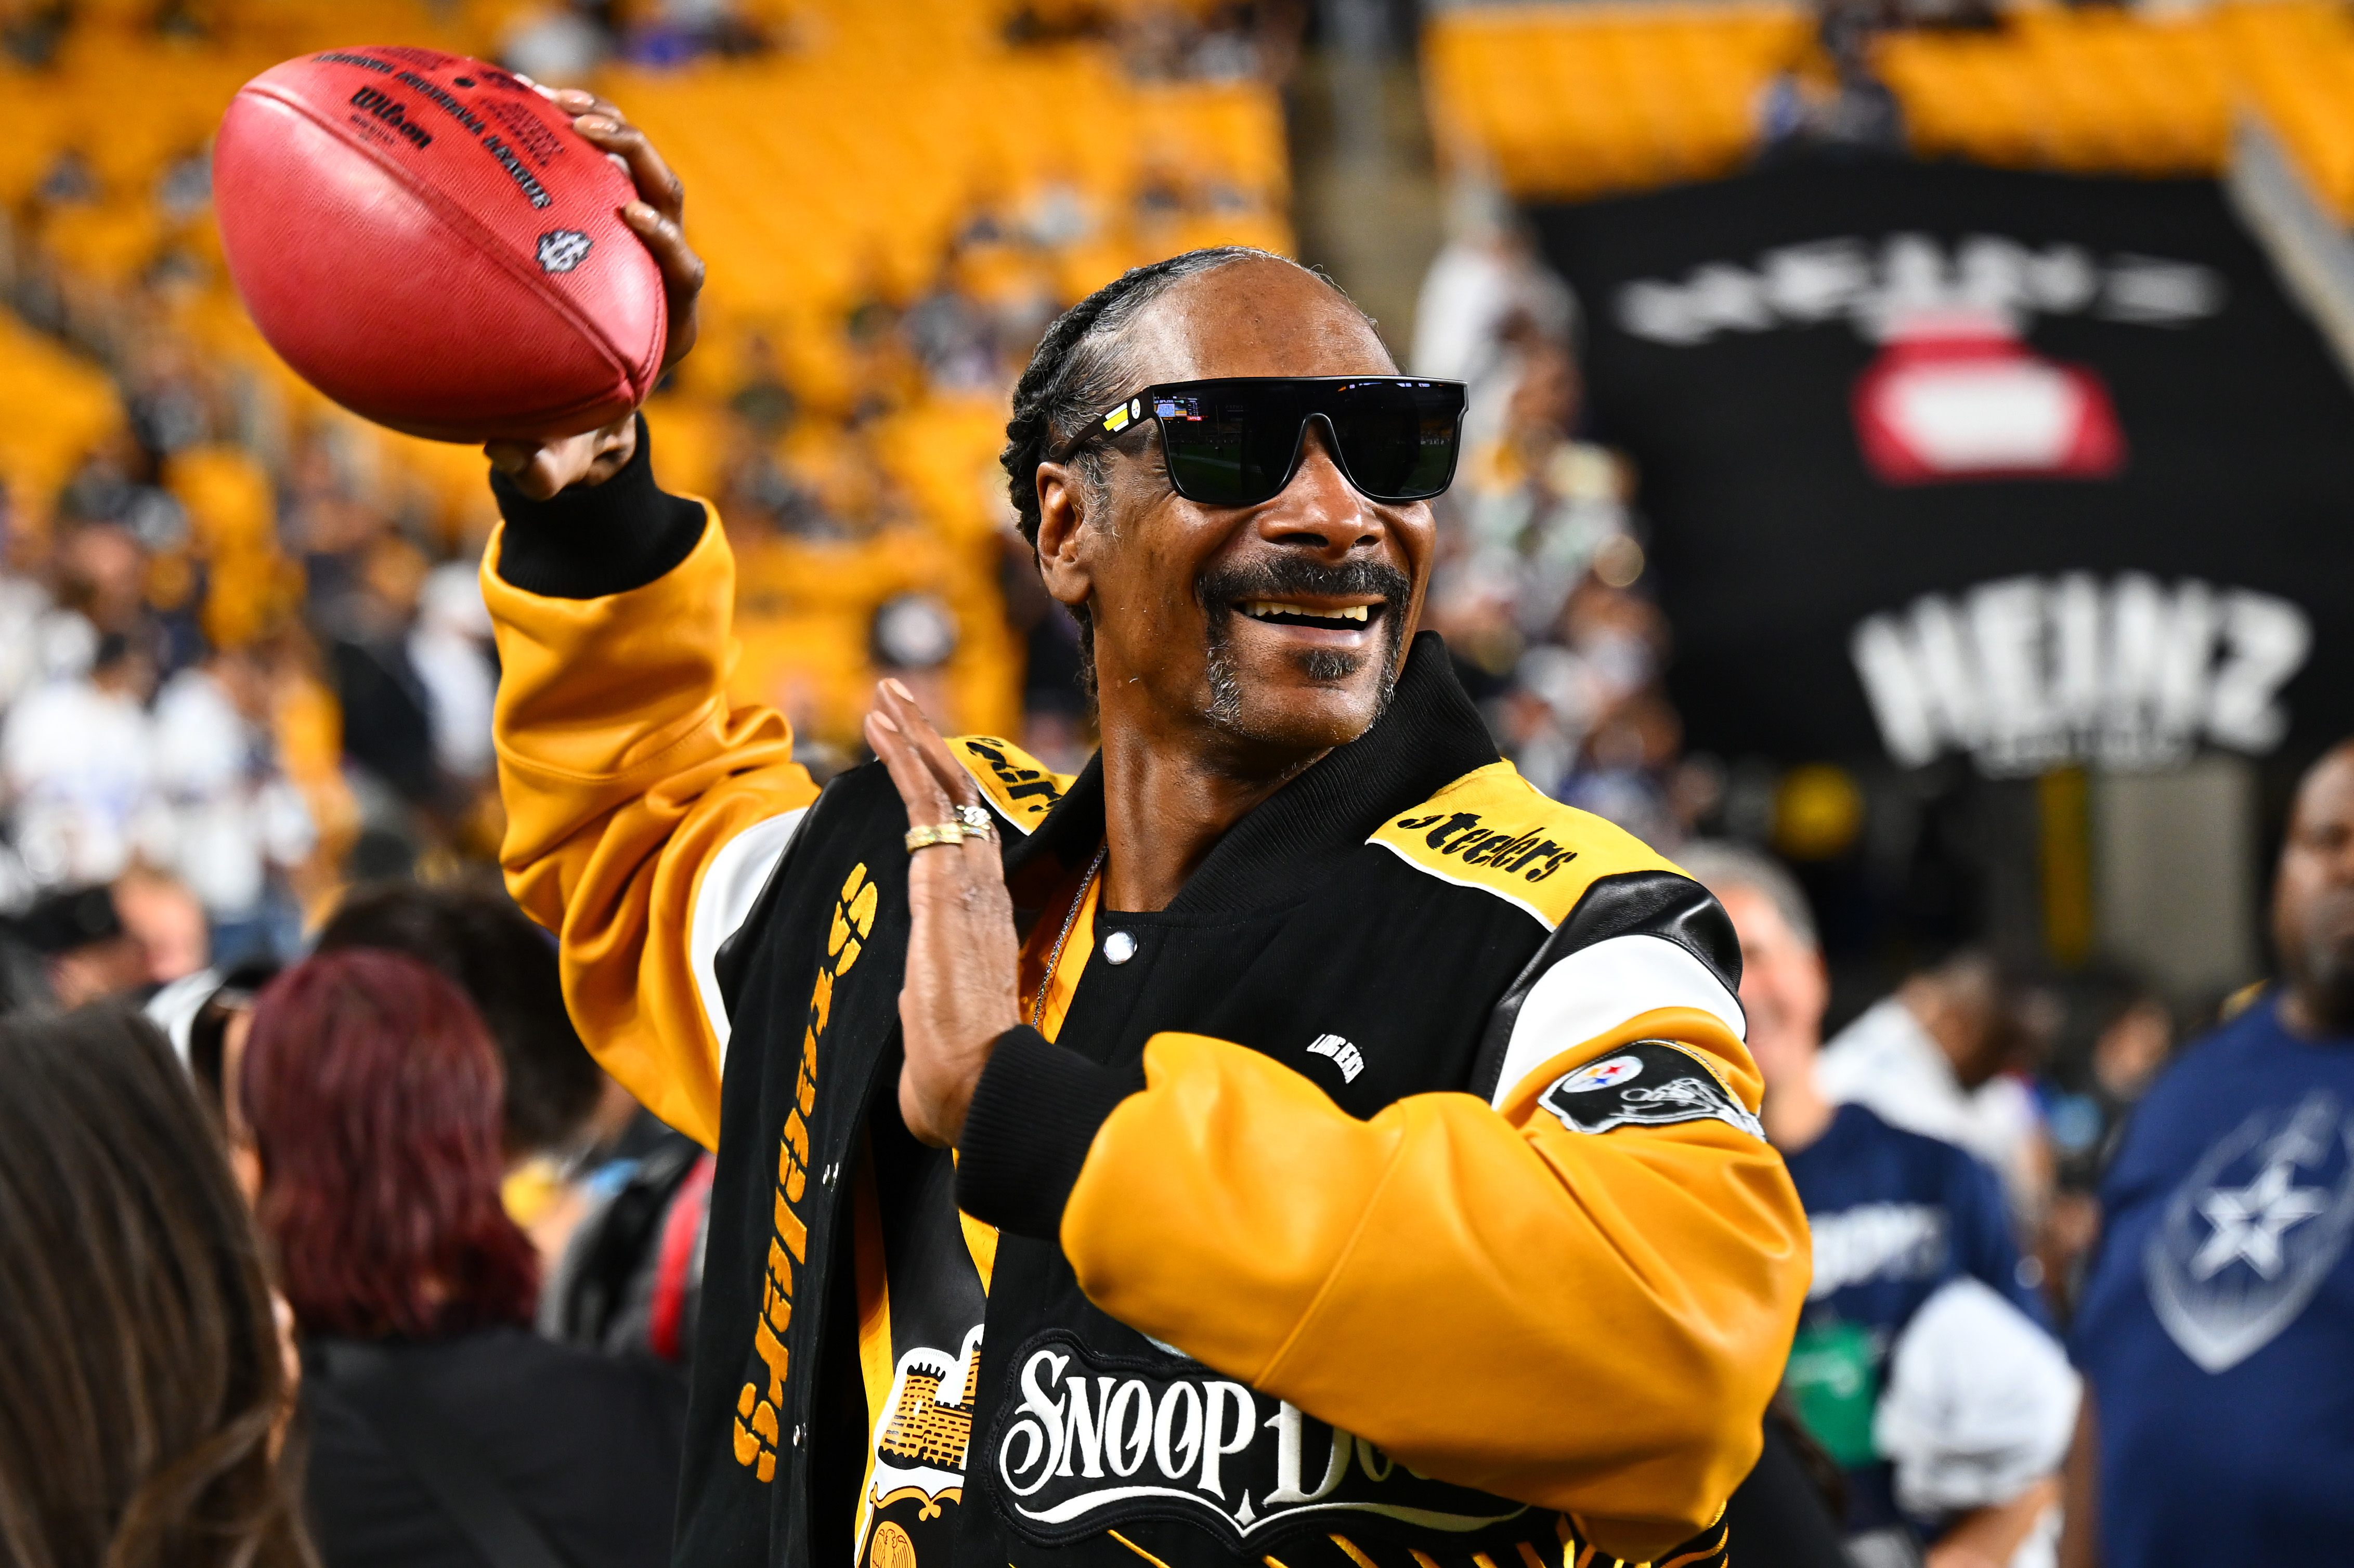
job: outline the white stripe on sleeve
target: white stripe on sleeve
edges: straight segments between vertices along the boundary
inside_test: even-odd
[[[1532,988],[1515,1020],[1492,1103],[1500,1107],[1524,1078],[1558,1054],[1645,1012],[1665,1007],[1689,1007],[1715,1015],[1737,1037],[1745,1038],[1745,1018],[1737,1000],[1704,964],[1681,945],[1659,936],[1631,934],[1605,939],[1571,954],[1553,965]]]
[[[741,927],[790,842],[808,808],[802,808],[752,824],[725,843],[705,867],[692,913],[689,932],[690,964],[703,1008],[716,1039],[723,1067],[732,1031],[715,967],[720,946]]]

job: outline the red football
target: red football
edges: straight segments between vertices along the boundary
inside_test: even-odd
[[[463,441],[575,434],[619,418],[649,393],[660,369],[666,328],[663,280],[653,258],[618,214],[636,196],[628,177],[531,86],[486,63],[420,48],[357,47],[323,51],[279,65],[243,86],[224,116],[214,151],[214,201],[230,272],[254,320],[273,348],[313,387],[359,415],[414,435]]]

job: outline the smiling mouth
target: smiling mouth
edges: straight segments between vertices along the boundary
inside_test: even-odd
[[[1262,624],[1342,631],[1363,631],[1380,620],[1387,608],[1384,602],[1324,609],[1290,601],[1265,599],[1238,600],[1234,608],[1241,614]]]

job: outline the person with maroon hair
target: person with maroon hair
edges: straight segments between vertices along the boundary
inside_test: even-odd
[[[257,1210],[303,1340],[303,1403],[313,1434],[307,1496],[326,1568],[635,1568],[665,1563],[684,1404],[676,1374],[652,1360],[611,1360],[542,1341],[529,1331],[539,1281],[533,1247],[500,1205],[502,1068],[484,1025],[461,991],[435,969],[401,953],[355,948],[317,956],[279,976],[258,998],[239,1089],[262,1180]]]

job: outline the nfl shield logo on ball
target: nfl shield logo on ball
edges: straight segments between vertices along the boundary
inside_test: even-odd
[[[559,229],[541,235],[537,244],[537,260],[545,272],[563,273],[572,271],[588,253],[592,245],[591,238],[581,231]]]

